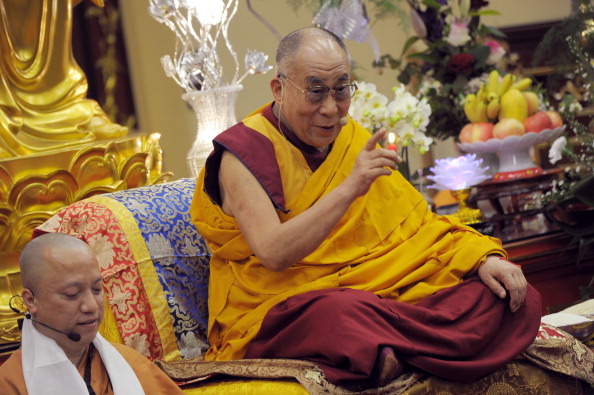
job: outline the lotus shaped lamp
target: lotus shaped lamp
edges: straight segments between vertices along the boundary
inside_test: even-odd
[[[451,215],[458,217],[463,224],[469,224],[481,222],[484,217],[479,209],[473,209],[467,206],[467,200],[470,195],[470,188],[490,178],[486,173],[489,168],[488,166],[482,167],[482,159],[477,159],[475,154],[469,154],[455,158],[436,159],[436,166],[430,168],[433,174],[426,177],[435,183],[427,187],[442,190],[451,190],[452,195],[455,197],[458,203],[458,210]]]

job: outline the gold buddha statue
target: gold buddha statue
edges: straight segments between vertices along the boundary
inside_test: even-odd
[[[82,0],[0,0],[0,158],[9,158],[123,136],[127,134],[127,128],[110,121],[96,101],[86,98],[88,86],[85,75],[73,57],[71,40],[72,28],[72,8]],[[97,5],[103,7],[103,0],[90,0]]]

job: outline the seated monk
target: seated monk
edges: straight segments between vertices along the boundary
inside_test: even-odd
[[[17,156],[104,139],[127,135],[127,128],[111,122],[95,100],[87,99],[87,79],[73,57],[71,40],[72,30],[72,7],[82,0],[3,0],[0,6],[0,158]],[[103,0],[92,0],[96,5],[103,5]]]
[[[104,308],[103,281],[95,255],[88,245],[75,237],[58,233],[49,233],[34,239],[25,246],[20,258],[20,267],[23,285],[22,299],[30,311],[23,322],[21,347],[0,368],[0,393],[4,395],[17,394],[123,394],[183,394],[179,387],[161,370],[145,357],[127,346],[109,343],[97,332],[103,317]]]
[[[274,100],[215,138],[214,148],[199,177],[191,209],[193,223],[211,248],[209,299],[208,360],[227,360],[245,358],[298,358],[318,363],[331,383],[359,387],[380,387],[396,377],[405,369],[419,369],[450,380],[470,381],[492,372],[520,354],[534,339],[540,325],[540,296],[527,282],[519,266],[509,262],[500,241],[462,225],[456,217],[434,215],[421,195],[395,169],[401,160],[395,152],[377,145],[386,132],[371,134],[347,115],[356,86],[351,80],[350,59],[344,44],[336,35],[319,28],[304,28],[291,33],[280,42],[276,55],[277,73],[270,84]]]

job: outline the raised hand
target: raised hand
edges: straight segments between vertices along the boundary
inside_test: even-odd
[[[386,132],[383,128],[371,136],[358,156],[350,174],[345,181],[357,196],[362,196],[368,191],[372,184],[378,177],[383,176],[390,175],[392,171],[397,169],[397,164],[403,161],[395,151],[377,147],[378,142],[385,136]]]

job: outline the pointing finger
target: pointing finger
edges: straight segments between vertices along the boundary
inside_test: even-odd
[[[386,131],[385,129],[382,129],[372,135],[367,142],[363,150],[367,151],[371,151],[375,150],[378,143],[385,135]]]

